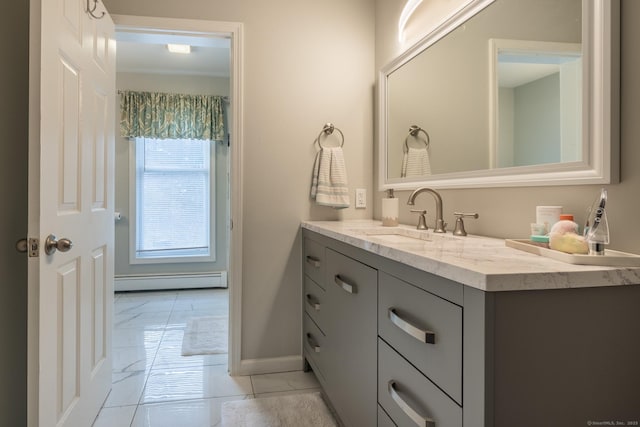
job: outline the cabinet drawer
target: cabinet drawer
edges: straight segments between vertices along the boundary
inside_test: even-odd
[[[313,319],[316,324],[322,331],[326,330],[325,318],[327,315],[327,309],[325,291],[316,283],[308,277],[305,276],[304,281],[304,302],[305,312]]]
[[[304,251],[303,256],[304,270],[305,274],[315,281],[319,286],[324,288],[324,284],[325,258],[325,250],[322,245],[308,238],[304,238]]]
[[[378,350],[378,402],[398,427],[414,427],[418,425],[429,425],[424,419],[432,420],[434,427],[462,427],[462,408],[440,390],[437,387],[383,341],[379,339]]]
[[[377,270],[333,250],[328,248],[326,252],[326,267],[325,290],[331,293],[335,293],[339,295],[350,297],[354,303],[361,304],[376,303],[376,299],[375,290],[377,286]],[[367,295],[370,290],[374,290],[373,297],[371,300],[364,301],[364,297],[360,298],[359,295]],[[337,288],[340,292],[334,292]]]
[[[434,295],[380,271],[379,282],[378,326],[380,336],[430,379],[460,404],[462,404],[462,308]]]
[[[315,371],[319,371],[319,374],[324,377],[327,361],[326,363],[327,354],[325,345],[326,343],[326,337],[320,330],[310,317],[305,313],[303,316],[303,346],[305,355]]]
[[[378,406],[378,420],[377,427],[396,427],[396,424],[389,417],[379,405]]]

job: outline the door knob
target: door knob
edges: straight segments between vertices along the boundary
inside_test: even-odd
[[[48,256],[54,253],[58,250],[61,252],[66,252],[70,250],[73,246],[72,241],[66,238],[62,238],[58,240],[55,235],[51,234],[46,238],[45,245],[45,252]]]

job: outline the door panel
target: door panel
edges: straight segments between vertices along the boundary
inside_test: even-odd
[[[32,26],[39,25],[40,35],[32,39],[30,47],[33,52],[40,52],[40,57],[32,56],[30,89],[32,94],[30,112],[30,150],[40,155],[30,156],[30,173],[29,237],[37,237],[41,241],[39,256],[29,260],[30,315],[29,426],[91,426],[111,386],[111,332],[113,293],[114,171],[115,55],[114,25],[108,14],[98,20],[88,17],[82,0],[31,0]],[[66,252],[59,250],[49,254],[44,251],[44,243],[49,233],[73,241],[73,246]]]
[[[112,325],[106,321],[107,310],[105,310],[106,304],[111,301],[107,294],[107,279],[106,275],[108,270],[105,253],[106,249],[104,246],[93,251],[91,255],[92,289],[91,300],[93,317],[92,322],[92,375],[94,375],[97,370],[107,357],[107,349],[106,340]]]
[[[99,209],[105,209],[106,195],[108,188],[107,176],[105,175],[107,171],[107,162],[109,157],[107,151],[110,145],[104,143],[108,137],[106,131],[109,125],[106,121],[108,116],[107,111],[107,99],[106,95],[95,90],[93,93],[94,128],[92,154],[93,152],[93,163],[94,165],[92,183],[92,207],[94,210]]]
[[[58,323],[62,326],[58,335],[58,365],[56,381],[61,392],[57,400],[57,416],[60,420],[75,404],[80,392],[79,388],[80,384],[79,360],[80,314],[81,309],[79,300],[80,294],[79,260],[75,259],[60,267],[58,271],[58,283],[56,299],[59,303],[58,316]]]
[[[80,128],[80,77],[78,68],[63,57],[59,58],[62,77],[62,84],[61,93],[57,102],[57,110],[60,115],[59,121],[62,126],[57,135],[51,135],[52,138],[56,138],[61,151],[61,158],[57,170],[60,182],[60,193],[61,199],[59,203],[58,213],[69,211],[77,213],[80,209],[79,205],[81,180],[80,173],[80,144],[79,140]]]

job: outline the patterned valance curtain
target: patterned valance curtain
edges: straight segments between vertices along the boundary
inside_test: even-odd
[[[120,127],[122,136],[131,138],[140,137],[159,139],[197,139],[219,141],[223,140],[225,135],[224,122],[224,100],[221,96],[174,94],[148,92],[122,91],[120,106],[121,112]]]

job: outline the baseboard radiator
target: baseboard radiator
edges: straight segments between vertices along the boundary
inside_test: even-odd
[[[227,288],[227,271],[221,271],[215,272],[191,274],[171,274],[115,276],[114,281],[114,291],[133,291],[156,290],[182,289],[205,288]]]

